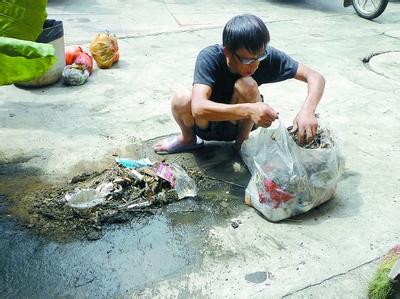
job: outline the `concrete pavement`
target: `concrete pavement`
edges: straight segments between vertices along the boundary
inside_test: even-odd
[[[357,17],[352,8],[342,8],[340,1],[321,1],[139,1],[107,0],[73,1],[49,0],[48,17],[64,20],[66,45],[87,45],[97,32],[107,29],[119,36],[121,61],[110,70],[96,70],[86,85],[70,88],[57,84],[51,87],[29,90],[9,86],[0,88],[0,162],[5,163],[18,163],[21,169],[35,169],[43,181],[65,180],[86,169],[101,168],[114,152],[138,139],[145,140],[179,131],[170,114],[169,98],[176,87],[190,87],[195,59],[199,50],[210,44],[221,42],[222,27],[231,16],[241,13],[255,13],[266,22],[271,34],[271,44],[322,73],[327,81],[326,90],[318,110],[338,132],[346,162],[346,171],[339,185],[336,198],[319,209],[282,224],[269,223],[250,208],[241,213],[241,229],[234,230],[227,226],[211,227],[208,238],[209,250],[204,252],[201,265],[190,271],[159,278],[141,290],[130,289],[127,294],[166,297],[257,297],[261,298],[294,297],[362,298],[366,296],[366,285],[380,257],[393,245],[400,242],[400,167],[399,107],[400,91],[400,1],[391,1],[382,16],[372,22]],[[289,124],[306,96],[306,86],[302,83],[292,80],[262,87],[262,92],[267,100]],[[273,274],[263,283],[257,284],[246,282],[245,274],[264,270]],[[389,51],[386,56],[370,55]],[[363,63],[363,59],[370,60],[370,65]]]

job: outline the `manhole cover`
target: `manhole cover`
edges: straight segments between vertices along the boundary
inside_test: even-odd
[[[388,52],[373,56],[369,61],[369,65],[371,70],[388,78],[393,79],[400,79],[400,52]]]

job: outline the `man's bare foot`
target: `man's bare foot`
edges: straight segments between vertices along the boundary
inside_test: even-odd
[[[159,154],[169,154],[192,150],[196,149],[200,147],[204,144],[202,140],[196,136],[192,138],[187,140],[181,135],[177,136],[174,136],[160,140],[155,144],[153,146],[154,151]]]

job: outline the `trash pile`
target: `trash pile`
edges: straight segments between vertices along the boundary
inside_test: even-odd
[[[117,210],[128,210],[149,207],[155,204],[160,204],[188,197],[193,197],[197,196],[196,184],[179,165],[169,164],[161,162],[153,163],[148,159],[135,160],[126,158],[117,158],[116,161],[121,167],[115,169],[114,174],[111,176],[88,189],[78,189],[71,193],[67,193],[65,197],[66,204],[73,208],[80,210],[84,210],[92,208],[105,202],[110,207]],[[125,203],[114,205],[116,199]]]
[[[319,121],[319,128],[315,138],[310,144],[303,146],[299,145],[295,134],[290,134],[281,121],[277,128],[260,129],[248,139],[244,143],[241,150],[242,156],[252,175],[251,179],[246,189],[245,202],[260,211],[269,221],[278,221],[306,212],[328,200],[334,195],[337,183],[344,169],[344,162],[331,131]]]
[[[110,202],[115,199],[123,199],[125,203],[116,207],[119,209],[131,209],[148,207],[156,203],[162,203],[167,202],[171,199],[181,199],[187,197],[195,197],[197,194],[195,183],[179,165],[170,164],[166,164],[162,162],[153,163],[148,159],[136,160],[125,158],[117,158],[116,162],[124,168],[118,170],[116,177],[112,176],[112,180],[103,181],[89,189],[78,189],[71,193],[67,193],[65,197],[66,203],[71,207],[80,210],[85,210],[93,207],[106,201]],[[176,191],[171,193],[167,196],[167,191]]]
[[[197,197],[197,190],[195,182],[181,166],[172,163],[162,162],[153,163],[148,159],[135,160],[126,158],[117,158],[115,167],[106,170],[101,173],[83,174],[73,178],[69,187],[51,192],[52,198],[39,201],[33,206],[32,211],[58,223],[65,230],[81,229],[86,230],[90,229],[101,230],[101,226],[106,223],[116,223],[126,221],[130,219],[129,213],[141,213],[152,212],[152,207],[176,201],[186,197]],[[47,193],[37,195],[48,197]]]
[[[70,86],[75,86],[82,85],[87,82],[88,78],[93,70],[93,59],[88,53],[84,52],[80,46],[74,48],[65,50],[65,55],[66,65],[64,68],[62,75],[62,79],[64,84]]]
[[[96,62],[97,66],[102,69],[110,68],[115,63],[119,61],[119,48],[117,39],[115,35],[111,35],[107,32],[97,34],[95,38],[89,46],[89,50],[92,56],[82,50],[82,47],[79,46],[71,48],[67,48],[65,51],[65,57],[66,65],[62,73],[62,80],[65,85],[70,86],[76,86],[85,84],[93,71],[93,57]]]

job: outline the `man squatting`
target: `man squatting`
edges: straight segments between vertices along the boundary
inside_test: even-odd
[[[208,46],[199,53],[196,61],[193,84],[191,90],[183,90],[176,92],[172,99],[172,113],[181,130],[180,135],[164,139],[154,144],[153,149],[158,153],[165,154],[191,150],[201,146],[203,142],[198,140],[236,141],[234,145],[238,150],[244,140],[248,138],[250,131],[256,127],[269,127],[274,120],[278,119],[278,112],[265,102],[257,87],[263,84],[277,82],[293,78],[306,82],[308,86],[307,97],[293,121],[293,131],[296,131],[300,142],[310,142],[315,136],[318,124],[315,115],[315,111],[323,93],[325,80],[320,73],[296,61],[284,53],[268,45],[270,38],[269,31],[261,19],[253,15],[240,15],[232,18],[225,26],[223,32],[223,44]]]

